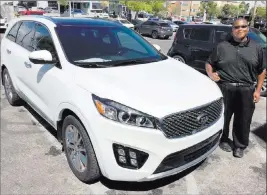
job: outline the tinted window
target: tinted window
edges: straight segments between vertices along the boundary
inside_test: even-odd
[[[153,22],[149,21],[147,21],[142,24],[144,25],[153,25]]]
[[[169,27],[169,24],[167,23],[159,23],[160,26],[165,27]]]
[[[30,21],[26,21],[22,23],[18,31],[16,42],[17,43],[26,49],[30,51],[32,51],[33,50],[32,45],[32,39],[34,35],[34,29],[35,23]]]
[[[211,30],[209,29],[199,28],[201,29],[192,29],[191,33],[190,34],[190,38],[191,40],[204,41],[209,41],[210,37],[210,34]]]
[[[7,35],[7,38],[10,40],[15,42],[16,40],[17,33],[20,26],[21,22],[17,22],[11,29]]]
[[[53,42],[52,38],[47,28],[44,26],[40,24],[37,24],[36,26],[36,30],[32,45],[33,45],[34,50],[46,50],[50,51],[53,57],[53,59],[56,59],[57,57],[55,48]]]
[[[223,41],[226,40],[227,36],[231,33],[229,32],[221,30],[223,31],[218,30],[220,31],[216,31],[215,34],[215,42],[218,43]]]
[[[117,27],[93,26],[60,26],[55,28],[67,58],[71,63],[85,66],[92,62],[96,63],[107,64],[130,60],[148,60],[152,61],[166,59],[163,55],[159,54],[157,50],[146,41],[142,37],[131,30],[127,28]]]
[[[190,36],[192,29],[190,29],[186,28],[185,30],[184,28],[184,37],[185,39],[189,39],[190,37]]]
[[[128,34],[124,32],[119,31],[119,32],[116,33],[119,40],[121,46],[125,48],[131,49],[138,52],[145,53],[146,53],[146,49],[136,40]]]

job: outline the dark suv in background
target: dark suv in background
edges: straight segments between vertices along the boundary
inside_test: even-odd
[[[206,75],[205,67],[205,63],[207,59],[211,53],[214,47],[220,42],[224,40],[231,34],[232,28],[231,26],[226,25],[198,24],[200,25],[194,24],[186,24],[180,26],[174,38],[172,45],[167,54],[168,56],[172,57],[177,60],[187,64],[197,70]],[[253,40],[257,42],[264,48],[266,53],[266,37],[258,29],[254,28],[250,28],[248,36]],[[265,80],[264,86],[262,90],[262,95],[265,96],[267,95],[266,84],[266,78]]]

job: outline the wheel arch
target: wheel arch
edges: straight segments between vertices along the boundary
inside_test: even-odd
[[[101,173],[105,175],[104,166],[103,168],[102,160],[103,158],[102,157],[100,148],[96,140],[95,136],[91,130],[90,131],[90,126],[81,112],[73,105],[69,103],[61,103],[57,110],[56,114],[56,118],[57,138],[60,143],[63,144],[62,133],[62,127],[64,119],[69,115],[72,115],[77,118],[83,126],[84,127],[89,138],[92,144],[93,149],[95,153],[99,167],[100,167]]]

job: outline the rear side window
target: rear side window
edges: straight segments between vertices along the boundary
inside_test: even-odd
[[[165,27],[169,27],[169,24],[167,23],[159,23],[160,26]]]
[[[34,35],[34,29],[35,23],[32,21],[26,21],[24,22],[23,22],[18,31],[16,42],[16,43],[20,45],[26,49],[30,51],[33,51],[32,43],[32,39]]]
[[[189,29],[190,28],[185,28],[184,31],[184,38],[187,39],[193,40],[200,41],[208,42],[210,39],[211,29],[200,28],[196,29],[195,28]]]
[[[200,29],[192,29],[190,36],[191,41],[192,40],[203,41],[209,41],[210,37],[211,30],[210,29],[206,29],[202,28]]]
[[[17,22],[11,29],[7,35],[6,37],[10,40],[14,42],[16,41],[16,38],[18,30],[21,24],[21,22]]]
[[[230,33],[225,31],[216,31],[215,34],[215,43],[219,43],[226,40],[227,36],[229,36]]]

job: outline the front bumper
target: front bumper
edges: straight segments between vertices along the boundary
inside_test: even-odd
[[[200,162],[206,158],[215,150],[218,145],[218,140],[207,150],[201,153],[201,155],[194,159],[186,163],[182,163],[180,167],[173,167],[168,170],[162,168],[163,172],[156,172],[165,162],[164,159],[171,155],[177,154],[177,152],[185,150],[209,138],[219,132],[220,132],[223,127],[223,116],[214,124],[208,128],[198,133],[185,137],[174,139],[167,139],[160,130],[143,128],[133,126],[125,125],[112,121],[101,116],[97,114],[90,122],[90,126],[94,133],[98,147],[97,151],[101,153],[101,158],[97,160],[101,165],[101,171],[104,176],[112,180],[123,181],[145,181],[154,180],[178,173]],[[114,154],[113,147],[113,143],[141,151],[146,153],[149,155],[143,166],[139,169],[132,169],[124,168],[118,165]],[[201,147],[197,145],[193,152],[197,152]],[[183,155],[178,155],[178,158],[183,158]]]

